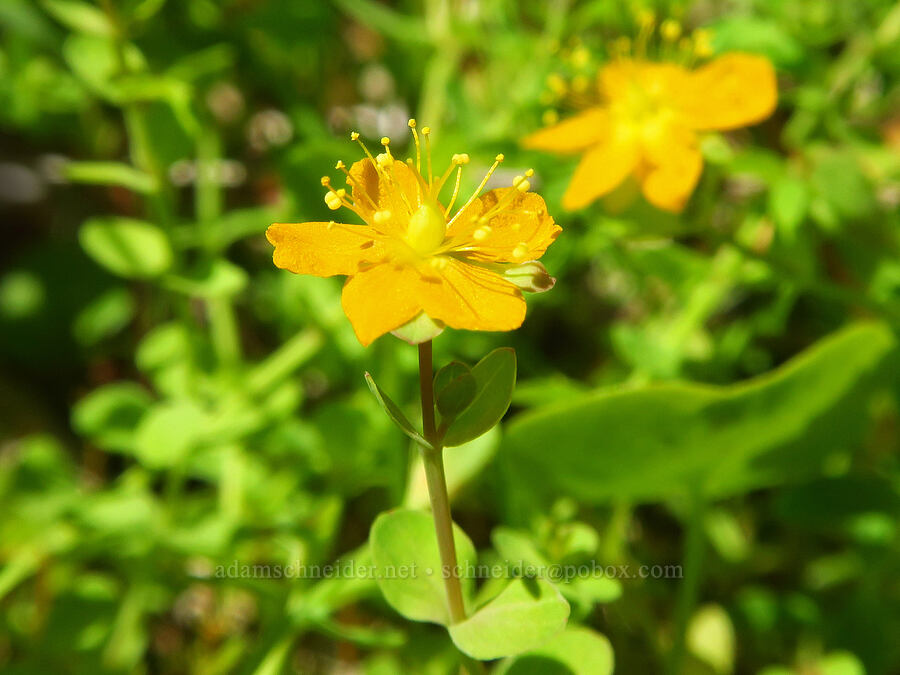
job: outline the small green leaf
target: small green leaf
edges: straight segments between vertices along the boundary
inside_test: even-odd
[[[370,532],[370,548],[377,575],[376,580],[386,600],[395,610],[408,619],[448,625],[450,621],[443,575],[448,571],[443,569],[432,517],[427,511],[400,509],[381,514],[375,521]],[[467,567],[473,567],[477,559],[474,547],[467,535],[454,523],[454,537],[457,555],[457,566],[464,572]],[[464,600],[470,599],[474,580],[461,575]]]
[[[370,390],[376,398],[383,409],[391,420],[410,438],[426,448],[434,447],[421,435],[407,418],[397,404],[392,401],[378,386],[368,372],[365,372],[365,378]]]
[[[113,217],[91,219],[82,226],[79,232],[80,243],[89,256],[112,273],[127,278],[149,278],[157,276],[166,271],[172,263],[172,251],[165,233],[156,226],[146,222],[127,218]]]
[[[218,259],[194,268],[184,275],[169,275],[163,281],[164,285],[171,290],[193,297],[208,299],[233,297],[245,289],[248,282],[248,276],[244,269],[226,260]]]
[[[499,595],[466,620],[449,626],[450,637],[459,649],[473,658],[485,660],[511,656],[540,646],[565,627],[569,614],[569,605],[553,585],[542,579],[515,579]]]
[[[451,419],[467,407],[473,400],[477,391],[476,381],[471,371],[465,364],[458,362],[452,362],[439,370],[434,379],[434,389],[437,408],[444,419]]]
[[[72,328],[73,334],[78,342],[84,345],[92,345],[121,331],[132,319],[135,313],[135,302],[130,292],[125,288],[112,288],[104,293],[81,310],[75,319]]]
[[[56,19],[68,27],[76,31],[87,34],[109,37],[113,36],[115,32],[112,24],[105,13],[97,7],[87,3],[73,0],[42,0],[43,8]]]
[[[80,183],[121,186],[137,192],[146,194],[154,192],[157,188],[156,180],[152,175],[134,168],[128,165],[116,162],[68,162],[64,168],[64,174],[67,179],[73,182]]]
[[[142,386],[129,382],[118,382],[103,386],[90,392],[75,405],[72,412],[72,426],[79,433],[89,438],[94,444],[107,451],[127,452],[132,449],[134,442],[134,431],[140,420],[152,404],[152,397]]]
[[[809,195],[805,182],[797,178],[785,175],[774,183],[769,193],[768,208],[780,233],[791,242],[794,238],[797,230],[806,215],[809,201]]]
[[[145,466],[152,469],[167,469],[181,464],[203,435],[209,424],[209,419],[206,413],[194,402],[185,399],[166,402],[155,406],[142,418],[135,432],[134,449],[137,458]]]
[[[449,447],[456,446],[480,436],[498,423],[509,408],[516,379],[516,362],[515,351],[510,348],[499,348],[486,356],[471,369],[477,385],[477,392],[470,405],[449,424],[443,439],[443,444]]]
[[[735,634],[733,625],[727,612],[720,605],[710,604],[699,609],[691,619],[687,634],[687,643],[690,650],[697,658],[711,666],[714,671],[723,675],[731,673],[734,667],[735,649]]]
[[[570,626],[538,648],[506,660],[494,671],[494,675],[533,675],[538,674],[579,675],[612,675],[614,666],[614,655],[609,640],[601,634],[584,627]]]

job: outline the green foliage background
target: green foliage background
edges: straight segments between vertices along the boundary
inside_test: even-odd
[[[502,150],[512,171],[535,166],[535,184],[564,230],[543,261],[559,281],[553,291],[530,299],[526,325],[511,335],[446,332],[435,342],[436,361],[476,361],[496,346],[514,346],[520,367],[513,408],[500,430],[446,453],[455,517],[471,537],[481,559],[666,566],[702,559],[703,577],[560,584],[573,609],[567,640],[587,627],[608,636],[619,673],[660,672],[680,621],[689,625],[685,673],[900,672],[898,398],[896,330],[900,323],[900,6],[888,0],[764,0],[669,2],[462,0],[301,2],[280,0],[0,0],[0,368],[0,668],[4,673],[81,672],[453,672],[457,656],[435,626],[404,623],[388,608],[372,580],[256,578],[228,567],[366,561],[367,532],[379,512],[398,505],[424,506],[423,480],[407,439],[382,415],[361,376],[368,369],[415,420],[415,349],[389,336],[363,350],[340,309],[340,280],[297,277],[273,268],[264,229],[271,221],[329,220],[319,180],[337,161],[358,158],[345,134],[357,127],[368,139],[390,134],[401,153],[410,115],[434,128],[436,158],[467,151],[478,168]],[[611,201],[572,215],[558,208],[574,163],[518,149],[519,138],[540,126],[546,77],[567,67],[566,54],[577,39],[603,59],[604,44],[635,33],[635,12],[642,7],[712,30],[714,49],[764,53],[778,69],[781,101],[773,118],[753,128],[704,139],[704,178],[683,214],[670,216],[639,202],[623,210]],[[566,655],[561,643],[500,670],[545,672]],[[696,581],[700,610],[677,599]],[[700,525],[685,544],[681,535],[690,521]]]

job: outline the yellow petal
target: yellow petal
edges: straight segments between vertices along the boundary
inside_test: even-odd
[[[571,118],[554,125],[538,131],[522,139],[522,146],[526,148],[544,150],[561,153],[577,152],[595,144],[608,135],[609,120],[607,111],[599,107],[589,109]]]
[[[354,163],[350,169],[351,181],[351,194],[364,220],[386,234],[400,236],[404,235],[409,216],[416,210],[419,199],[419,185],[415,170],[401,160],[394,160],[390,165],[377,170],[371,160],[365,158]],[[382,218],[376,223],[374,217],[376,210],[390,215],[386,218]]]
[[[612,143],[604,143],[591,148],[582,158],[562,199],[562,206],[568,210],[575,210],[583,207],[616,188],[634,169],[637,163],[637,148],[633,142],[624,140]]]
[[[702,170],[702,157],[697,146],[695,134],[685,129],[680,133],[673,127],[671,136],[664,149],[658,148],[646,157],[652,162],[643,167],[640,178],[642,191],[646,199],[657,208],[674,212],[682,211],[698,180]]]
[[[420,284],[420,274],[412,267],[390,263],[385,263],[351,277],[345,284],[342,293],[342,306],[353,327],[359,341],[366,347],[378,337],[402,326],[419,314],[422,309],[416,290]]]
[[[744,53],[728,53],[692,73],[682,95],[680,108],[693,128],[700,130],[726,130],[754,124],[770,116],[777,105],[777,86],[775,72],[770,62],[763,57]]]
[[[520,263],[526,261],[539,259],[562,230],[548,213],[543,197],[531,192],[521,192],[515,188],[501,188],[485,193],[461,214],[448,230],[448,237],[469,257],[484,261]],[[479,217],[490,212],[501,200],[508,199],[511,194],[515,196],[497,213],[488,217],[486,222],[479,221]]]
[[[441,268],[433,267],[423,272],[416,292],[422,301],[422,306],[427,315],[457,329],[492,331],[505,331],[517,329],[523,322],[526,311],[526,304],[520,290],[494,272],[453,258],[441,258]]]
[[[677,64],[651,62],[636,60],[624,59],[611,62],[603,67],[599,74],[600,88],[606,99],[612,104],[624,103],[633,106],[637,101],[663,103],[673,100],[683,88],[689,77],[689,71]]]
[[[300,223],[277,223],[270,226],[266,233],[267,238],[275,247],[273,259],[276,266],[299,274],[308,274],[323,277],[355,274],[359,269],[361,264],[381,260],[385,254],[384,247],[374,229],[369,226],[319,222]]]

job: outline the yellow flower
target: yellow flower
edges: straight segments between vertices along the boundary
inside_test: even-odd
[[[637,180],[646,199],[659,208],[676,212],[682,209],[699,179],[703,163],[698,144],[698,133],[711,130],[729,130],[759,122],[773,113],[777,100],[776,78],[771,63],[762,57],[741,53],[728,53],[693,71],[675,63],[653,62],[638,58],[621,58],[607,64],[599,71],[598,88],[603,102],[571,118],[532,134],[522,141],[525,147],[563,153],[579,153],[583,155],[562,201],[564,207],[571,210],[581,208],[613,190],[631,175]]]
[[[526,309],[521,290],[542,291],[550,288],[554,281],[537,261],[561,230],[548,213],[543,198],[528,191],[532,170],[514,179],[513,186],[480,193],[504,157],[499,154],[474,194],[455,212],[462,168],[470,160],[467,154],[454,155],[451,164],[441,176],[433,176],[428,127],[423,127],[426,167],[423,171],[420,143],[414,119],[409,121],[416,147],[416,161],[394,159],[387,138],[381,139],[385,151],[375,157],[363,146],[367,156],[347,170],[341,161],[336,166],[346,174],[348,189],[335,189],[327,177],[321,181],[328,190],[324,200],[333,211],[345,206],[358,215],[365,225],[330,222],[282,223],[270,225],[266,237],[275,246],[274,265],[296,273],[320,276],[347,275],[341,302],[361,344],[368,345],[377,337],[428,317],[438,332],[444,324],[459,329],[493,331],[513,330],[521,325]],[[454,187],[446,206],[440,200],[441,193],[455,172]]]

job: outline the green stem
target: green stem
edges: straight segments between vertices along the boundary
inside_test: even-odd
[[[442,565],[441,574],[444,580],[449,610],[452,624],[466,619],[464,602],[458,573],[457,560],[448,493],[442,457],[442,448],[436,432],[434,413],[433,373],[432,356],[432,342],[428,341],[419,345],[419,368],[424,436],[435,448],[421,448],[429,495]]]
[[[689,622],[698,600],[701,580],[704,552],[703,520],[704,514],[704,499],[698,494],[692,494],[685,538],[683,561],[684,577],[680,588],[676,612],[675,631],[675,639],[669,660],[668,675],[678,675],[682,672],[686,649],[686,635]]]

